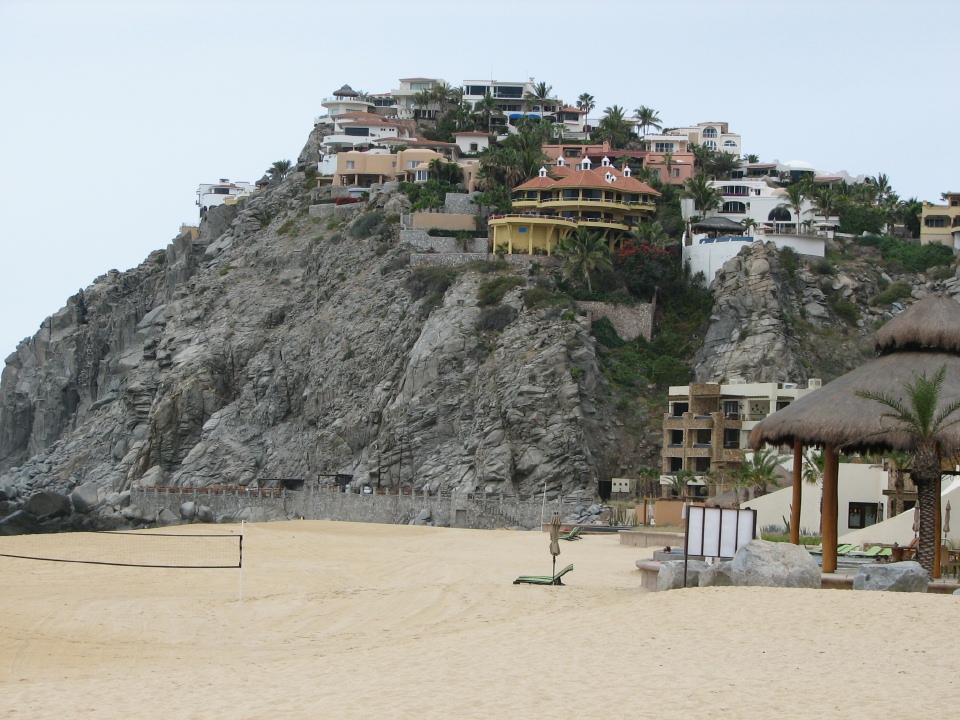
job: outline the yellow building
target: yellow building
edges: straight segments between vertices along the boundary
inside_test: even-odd
[[[952,247],[956,250],[960,248],[960,193],[945,193],[946,205],[940,205],[924,202],[922,207],[920,236],[921,244],[938,243]]]
[[[508,253],[543,254],[550,255],[562,239],[581,226],[599,233],[607,240],[612,251],[637,223],[655,211],[655,200],[660,194],[648,185],[630,176],[629,167],[621,171],[611,165],[603,165],[593,170],[589,166],[582,169],[554,168],[555,177],[549,177],[546,170],[542,168],[539,176],[514,188],[512,194],[513,213],[491,217],[489,221],[494,249],[505,246]]]

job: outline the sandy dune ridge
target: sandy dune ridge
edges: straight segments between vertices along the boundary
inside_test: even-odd
[[[960,702],[960,651],[956,642],[960,600],[954,596],[744,588],[693,589],[659,594],[641,591],[634,561],[648,551],[619,545],[616,537],[594,536],[563,545],[558,565],[575,564],[565,587],[514,586],[515,576],[550,572],[547,535],[539,533],[299,521],[245,526],[241,602],[238,570],[179,570],[48,563],[0,557],[0,694],[4,718],[512,718],[585,715],[714,718],[899,718],[954,717]],[[71,544],[71,535],[49,535],[27,541],[53,555]],[[24,544],[19,538],[0,538],[0,553]],[[238,526],[218,526],[209,532],[238,532]],[[109,536],[101,537],[104,555],[109,555]],[[196,525],[164,532],[198,532]]]

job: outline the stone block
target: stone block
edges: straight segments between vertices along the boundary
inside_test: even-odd
[[[853,589],[858,590],[904,592],[927,592],[928,588],[929,576],[919,563],[914,561],[906,561],[894,563],[862,566],[858,568],[853,580]]]
[[[657,576],[657,591],[680,589],[684,587],[684,560],[673,560],[661,563],[660,569]],[[708,567],[705,562],[698,560],[688,560],[687,564],[686,577],[686,587],[697,587],[699,583],[699,573]]]
[[[699,573],[699,587],[728,586],[733,586],[734,584],[730,569],[731,562],[725,561],[710,565]]]
[[[819,566],[806,549],[789,543],[776,543],[759,540],[752,540],[739,550],[730,564],[730,574],[735,586],[789,587],[800,588],[820,588],[821,574]]]

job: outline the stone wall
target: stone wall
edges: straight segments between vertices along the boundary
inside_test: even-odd
[[[400,239],[401,243],[407,243],[424,252],[445,253],[481,253],[486,254],[488,247],[488,242],[486,238],[471,238],[464,241],[451,237],[438,237],[429,235],[426,230],[419,228],[401,230]]]
[[[473,197],[478,193],[446,193],[445,198],[444,210],[446,213],[472,215],[476,215],[478,211],[478,206],[473,203]]]
[[[486,260],[492,256],[485,253],[411,253],[410,258],[410,264],[415,267],[424,266],[455,267],[465,265],[471,262],[479,260]]]
[[[629,341],[642,336],[648,341],[652,338],[653,318],[655,311],[655,303],[632,305],[625,305],[600,302],[592,302],[582,301],[577,303],[581,309],[587,313],[591,321],[597,318],[604,317],[610,321],[619,336],[623,339]]]
[[[480,529],[511,527],[537,528],[556,511],[563,517],[569,515],[575,506],[584,504],[584,499],[574,496],[548,500],[544,506],[542,499],[496,494],[475,496],[449,493],[430,495],[425,493],[394,495],[344,493],[331,489],[311,486],[301,491],[285,490],[276,495],[264,495],[239,488],[213,493],[204,493],[188,488],[166,488],[164,492],[146,491],[142,488],[134,488],[131,493],[131,504],[140,508],[143,517],[152,517],[165,508],[178,515],[180,504],[189,500],[210,507],[216,517],[230,519],[244,516],[298,518],[392,524],[407,524],[428,510],[429,524],[436,525]]]

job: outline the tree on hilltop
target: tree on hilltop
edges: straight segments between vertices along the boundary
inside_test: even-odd
[[[293,166],[290,160],[280,160],[273,163],[266,173],[272,181],[280,182]]]

